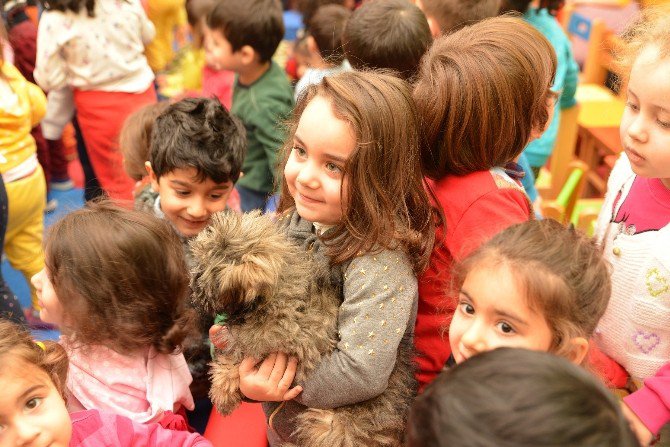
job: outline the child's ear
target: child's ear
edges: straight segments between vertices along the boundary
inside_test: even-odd
[[[257,52],[249,45],[244,45],[238,51],[240,59],[243,65],[250,65],[255,61],[257,57],[259,57]]]
[[[155,192],[159,192],[159,186],[157,177],[155,174],[149,161],[146,161],[144,165],[150,180],[152,189]]]
[[[588,353],[589,347],[589,342],[586,338],[582,337],[573,337],[569,342],[569,347],[568,360],[577,365],[581,365]]]
[[[312,55],[319,55],[320,57],[320,52],[317,44],[313,36],[309,35],[311,36],[308,36],[306,42],[308,50],[311,56]]]

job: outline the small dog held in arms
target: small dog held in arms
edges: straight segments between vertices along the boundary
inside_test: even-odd
[[[225,316],[230,335],[226,349],[218,351],[210,372],[212,379],[210,397],[220,413],[224,415],[233,411],[241,402],[238,367],[245,357],[264,358],[271,353],[279,351],[298,358],[296,382],[301,383],[317,365],[322,357],[332,351],[338,342],[337,327],[338,308],[341,302],[341,289],[332,282],[328,268],[315,260],[287,237],[275,222],[257,213],[243,214],[223,212],[214,215],[210,226],[201,232],[191,245],[195,261],[191,283],[194,302],[209,313]],[[308,408],[294,401],[285,402],[274,412],[288,412],[294,423],[289,445],[305,447],[402,446],[407,414],[415,393],[411,353],[402,348],[385,392],[374,398],[357,404],[326,410]]]

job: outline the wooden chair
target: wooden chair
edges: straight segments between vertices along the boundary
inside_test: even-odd
[[[610,31],[601,20],[587,18],[574,11],[574,5],[568,5],[564,25],[569,35],[588,41],[588,51],[575,97],[581,106],[578,118],[578,132],[579,140],[578,157],[590,167],[587,176],[588,192],[600,195],[605,193],[606,181],[598,173],[603,169],[598,169],[604,156],[616,155],[622,150],[618,135],[618,129],[625,107],[625,85],[620,85],[617,95],[605,85],[609,72],[621,77],[622,70],[615,62],[614,53],[621,44],[620,38]]]
[[[560,121],[557,136],[552,154],[550,160],[550,168],[542,168],[536,183],[536,187],[541,197],[545,200],[555,199],[559,194],[569,174],[570,164],[575,160],[575,153],[578,131],[578,120],[580,105],[578,104],[560,111]]]
[[[553,200],[546,200],[541,203],[541,212],[544,217],[548,218],[552,218],[563,223],[568,223],[572,215],[575,205],[581,194],[584,186],[585,176],[588,170],[588,166],[580,161],[576,160],[571,162],[567,178],[558,196]]]

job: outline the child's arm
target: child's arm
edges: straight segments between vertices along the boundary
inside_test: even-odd
[[[65,86],[65,88],[50,91],[47,96],[47,101],[46,114],[41,123],[44,137],[49,140],[57,140],[61,138],[64,127],[74,118],[74,105],[73,92],[71,88]]]
[[[141,26],[140,30],[141,36],[142,41],[145,46],[149,44],[153,40],[155,36],[155,28],[152,22],[147,17],[145,9],[141,3],[142,2],[137,1],[137,14],[139,15]]]
[[[41,17],[38,29],[36,62],[35,66],[34,77],[36,81],[43,90],[47,91],[64,87],[67,85],[67,66],[66,62],[61,54],[63,34],[66,34],[66,25],[63,21],[63,15],[58,12],[54,12],[46,11]],[[69,27],[73,26],[70,22]]]
[[[395,365],[398,347],[408,328],[413,326],[417,299],[417,280],[405,256],[399,252],[384,251],[376,255],[367,254],[353,260],[345,272],[344,283],[344,301],[339,309],[338,326],[340,339],[335,350],[323,359],[302,385],[304,391],[295,399],[308,407],[326,409],[357,403],[378,396],[386,389],[389,377]]]
[[[644,381],[644,386],[639,390],[624,398],[626,404],[649,431],[655,435],[659,433],[661,427],[670,421],[670,362],[659,370],[655,376]]]
[[[264,104],[252,121],[255,128],[255,135],[267,158],[269,166],[276,180],[277,173],[277,155],[284,142],[286,136],[281,123],[288,118],[292,105],[285,103],[273,98],[272,102],[268,101],[268,104]]]

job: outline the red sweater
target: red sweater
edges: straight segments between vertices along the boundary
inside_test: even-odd
[[[440,373],[451,353],[447,333],[449,322],[454,313],[456,301],[453,294],[449,292],[454,265],[496,234],[511,225],[529,220],[532,213],[531,205],[521,186],[509,178],[492,171],[481,171],[462,176],[448,176],[436,182],[429,182],[444,212],[446,223],[446,236],[443,227],[436,230],[435,247],[431,255],[429,267],[419,280],[419,301],[414,340],[417,353],[417,378],[421,390]]]

